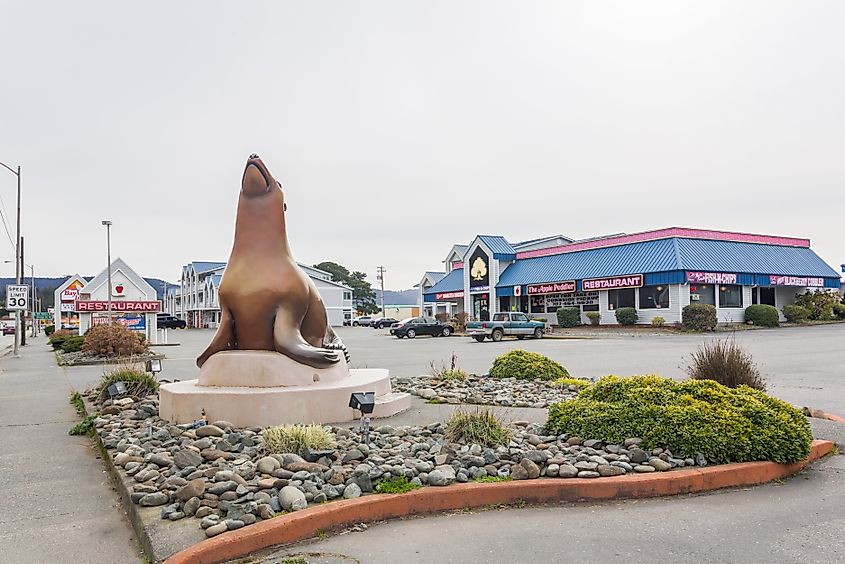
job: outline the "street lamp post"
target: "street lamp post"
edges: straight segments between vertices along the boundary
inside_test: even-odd
[[[32,294],[32,303],[31,307],[32,317],[32,331],[31,336],[36,338],[37,334],[38,321],[36,318],[36,312],[38,311],[37,302],[37,295],[35,282],[34,265],[28,265],[31,270]]]
[[[21,168],[19,164],[16,170],[12,168],[4,163],[0,162],[1,165],[17,176],[17,204],[16,227],[16,284],[20,285],[22,280],[21,257],[20,251],[21,231]],[[21,327],[20,316],[19,312],[15,317],[15,328],[14,355],[19,357],[19,351]]]
[[[106,226],[107,232],[107,257],[108,265],[107,269],[108,283],[108,323],[112,324],[112,287],[111,270],[110,247],[110,229],[112,222],[108,220],[102,220],[102,225]]]

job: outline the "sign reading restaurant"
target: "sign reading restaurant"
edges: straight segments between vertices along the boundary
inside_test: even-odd
[[[544,294],[567,293],[576,292],[576,282],[572,280],[570,281],[565,281],[542,284],[530,285],[527,286],[527,294],[530,295]]]
[[[111,302],[111,310],[114,312],[157,312],[161,311],[161,301],[132,301],[116,300]],[[105,312],[109,311],[109,301],[82,301],[76,300],[76,312]]]
[[[786,286],[809,287],[824,287],[824,278],[810,277],[778,276],[770,276],[770,285],[775,286]]]
[[[464,297],[464,291],[455,291],[453,292],[449,292],[439,293],[435,294],[435,300],[444,300],[449,299],[460,298]]]
[[[687,282],[706,284],[736,284],[737,280],[737,274],[704,272],[687,272],[686,275]]]
[[[617,289],[636,288],[643,286],[643,282],[644,278],[642,274],[637,274],[633,275],[621,276],[603,278],[589,279],[582,280],[582,288],[584,291]]]

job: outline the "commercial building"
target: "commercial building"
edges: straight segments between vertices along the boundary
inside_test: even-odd
[[[616,324],[615,311],[623,307],[637,308],[640,323],[650,323],[652,318],[660,316],[668,323],[680,322],[682,308],[692,303],[710,304],[716,307],[719,322],[744,322],[744,308],[757,303],[773,305],[779,309],[794,302],[796,294],[818,289],[839,289],[840,275],[811,250],[809,239],[674,227],[631,234],[619,234],[576,241],[560,235],[512,244],[501,236],[477,235],[470,244],[453,246],[446,258],[444,272],[426,272],[420,284],[420,304],[424,314],[467,312],[471,319],[486,320],[496,311],[521,311],[556,322],[556,310],[561,307],[579,307],[585,323],[587,311],[599,312],[601,324]]]
[[[204,328],[215,328],[219,325],[221,313],[218,294],[220,285],[226,266],[226,262],[195,261],[183,266],[179,284],[167,288],[164,307],[166,312],[185,320],[189,327]],[[343,325],[344,319],[350,320],[352,316],[352,289],[346,286],[333,281],[330,273],[308,266],[299,264],[300,268],[314,281],[326,308],[330,324],[334,326]]]

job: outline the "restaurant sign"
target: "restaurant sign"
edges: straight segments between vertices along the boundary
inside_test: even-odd
[[[442,300],[460,298],[464,297],[464,291],[455,291],[451,292],[437,293],[435,295],[435,300]]]
[[[115,312],[157,312],[161,311],[161,301],[127,301],[121,300],[111,302],[111,310]],[[105,312],[109,311],[109,301],[84,301],[76,300],[76,312]]]
[[[692,283],[713,284],[736,284],[737,280],[737,274],[704,272],[686,272],[686,281]]]
[[[604,278],[590,279],[586,279],[582,281],[582,288],[584,291],[634,288],[642,287],[644,278],[642,274],[634,274],[636,275],[621,276]]]
[[[770,285],[775,286],[785,286],[808,287],[824,287],[824,278],[808,277],[778,276],[774,276],[770,276]]]
[[[527,285],[527,295],[569,293],[576,291],[576,283],[573,279],[572,281],[565,281],[542,284]]]

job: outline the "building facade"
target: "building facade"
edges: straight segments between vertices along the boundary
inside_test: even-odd
[[[215,328],[220,324],[221,310],[219,304],[219,286],[227,264],[222,262],[195,261],[183,266],[179,284],[168,287],[165,296],[164,308],[166,312],[185,320],[188,327],[203,328]],[[329,322],[333,326],[343,325],[344,320],[352,320],[352,289],[332,281],[331,274],[309,266],[299,264],[300,268],[311,278],[317,288],[326,308]]]
[[[694,302],[716,306],[719,323],[744,322],[744,308],[757,303],[772,305],[779,309],[795,301],[795,295],[810,290],[837,290],[840,286],[840,275],[812,251],[809,239],[683,228],[667,228],[632,234],[620,234],[577,241],[558,236],[512,244],[500,236],[479,235],[467,246],[455,245],[447,256],[445,273],[427,273],[420,285],[420,304],[426,314],[467,312],[471,319],[484,321],[497,311],[522,311],[556,324],[556,309],[563,307],[578,307],[586,324],[588,311],[600,313],[600,324],[616,324],[615,311],[624,306],[637,309],[639,323],[650,323],[654,317],[662,317],[667,324],[681,321],[682,308]]]

